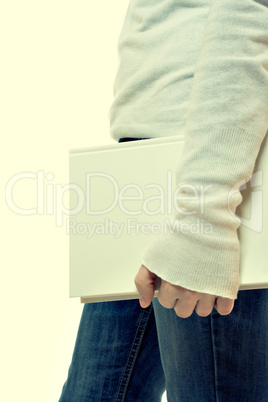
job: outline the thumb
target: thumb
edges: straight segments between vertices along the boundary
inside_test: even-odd
[[[156,274],[155,274],[150,271],[143,265],[139,269],[138,273],[135,278],[135,284],[140,296],[140,303],[141,307],[145,308],[149,306],[154,296],[155,291],[155,287],[154,283],[157,277]]]

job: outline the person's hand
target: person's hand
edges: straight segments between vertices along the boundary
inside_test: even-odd
[[[182,318],[186,318],[192,315],[194,308],[199,316],[204,317],[208,316],[212,311],[214,306],[220,315],[229,315],[234,307],[234,300],[228,298],[220,297],[208,294],[192,291],[182,287],[171,284],[162,279],[158,295],[158,300],[163,307],[170,308],[174,308],[177,315]],[[155,281],[157,276],[142,265],[139,270],[135,278],[135,284],[140,296],[140,304],[143,309],[149,306],[154,296],[155,290]]]

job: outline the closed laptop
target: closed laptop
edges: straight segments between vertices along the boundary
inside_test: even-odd
[[[69,293],[70,297],[81,297],[81,302],[92,302],[138,298],[138,293],[134,283],[134,279],[141,265],[141,258],[149,244],[157,236],[168,231],[177,230],[174,226],[176,177],[183,151],[184,137],[170,137],[118,143],[108,145],[70,150],[69,158],[70,204],[70,214],[67,220],[67,232],[69,236],[69,272],[70,284]],[[243,200],[237,209],[236,214],[242,221],[237,233],[240,240],[240,269],[241,289],[268,288],[268,167],[267,137],[263,143],[250,181],[241,187]],[[193,230],[205,231],[204,222],[200,221]],[[157,285],[161,284],[159,278]]]

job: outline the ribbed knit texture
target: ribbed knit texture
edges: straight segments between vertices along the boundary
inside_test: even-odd
[[[209,223],[212,229],[211,233],[181,232],[165,233],[151,244],[141,261],[148,269],[169,282],[192,290],[236,299],[239,286],[239,269],[240,251],[237,230],[240,223],[234,215],[236,208],[243,199],[239,191],[228,201],[229,193],[242,182],[250,179],[260,147],[268,128],[268,1],[238,0],[186,1],[135,0],[130,2],[119,40],[119,53],[120,63],[114,86],[114,101],[110,109],[111,137],[117,140],[121,137],[146,137],[151,138],[185,134],[185,143],[182,161],[178,160],[177,185],[186,184],[196,187],[210,186],[205,192],[204,212],[195,207],[195,214],[184,214],[194,210],[193,202],[180,201],[180,206],[184,213],[177,213],[173,218],[188,228],[199,220]],[[184,196],[193,194],[185,186]]]

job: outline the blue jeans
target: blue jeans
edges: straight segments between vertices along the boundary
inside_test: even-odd
[[[138,300],[93,303],[84,305],[72,359],[59,402],[103,402],[107,401],[120,402],[160,402],[166,388],[168,402],[268,402],[268,289],[239,291],[232,313],[223,317],[214,309],[208,317],[200,317],[194,312],[190,317],[185,319],[178,317],[173,309],[166,309],[154,298],[150,306],[145,309],[141,308]]]
[[[185,319],[178,317],[173,309],[165,309],[155,297],[150,306],[145,309],[141,308],[137,299],[133,300],[85,304],[83,310],[75,346],[67,380],[63,387],[60,402],[93,402],[104,401],[151,402],[161,401],[161,396],[166,388],[168,402],[268,402],[268,289],[239,291],[232,313],[223,317],[214,309],[209,317],[200,317],[194,312],[190,317]]]

